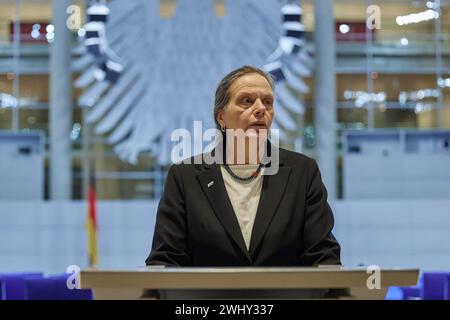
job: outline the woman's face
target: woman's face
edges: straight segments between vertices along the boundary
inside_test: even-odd
[[[261,75],[257,73],[249,73],[235,80],[230,87],[230,100],[227,106],[219,112],[217,120],[221,126],[227,129],[242,129],[245,131],[253,129],[258,133],[260,129],[269,130],[274,116],[274,98],[272,90],[268,81]]]

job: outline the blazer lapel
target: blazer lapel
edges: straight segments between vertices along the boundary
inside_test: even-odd
[[[250,263],[252,262],[251,257],[247,249],[235,214],[227,192],[225,187],[219,165],[205,165],[206,170],[203,171],[197,175],[200,185],[216,215],[227,232],[236,244],[244,253]]]
[[[278,172],[274,175],[265,175],[264,177],[259,203],[250,241],[250,251],[251,257],[254,257],[255,252],[263,238],[281,200],[284,194],[286,185],[290,174],[291,168],[289,167],[280,166]]]

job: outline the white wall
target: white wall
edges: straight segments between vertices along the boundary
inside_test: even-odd
[[[361,201],[355,200],[339,201],[333,204],[335,216],[335,234],[342,246],[342,258],[345,265],[354,266],[362,263],[366,265],[375,264],[388,267],[421,267],[427,269],[443,269],[450,270],[450,199],[420,200],[378,200],[374,199]]]
[[[64,272],[69,265],[76,264],[83,268],[87,266],[87,238],[85,225],[87,209],[86,202],[6,202],[2,201],[0,205],[0,271],[33,270],[42,270],[48,273]],[[145,265],[145,260],[150,251],[157,203],[152,201],[99,201],[98,207],[100,267],[106,268],[113,267],[133,267]]]
[[[381,200],[337,201],[332,204],[336,220],[335,234],[342,246],[342,262],[347,266],[367,265],[374,264],[387,267],[419,267],[427,269],[450,269],[450,199],[440,200]],[[85,221],[87,208],[85,202],[27,202],[1,201],[0,206],[0,271],[31,271],[35,270],[53,273],[64,272],[68,265],[76,264],[83,268],[87,266],[86,239]],[[149,253],[153,234],[157,201],[100,201],[98,207],[100,268],[138,267],[143,265]]]

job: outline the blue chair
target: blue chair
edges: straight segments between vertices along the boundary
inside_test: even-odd
[[[57,296],[59,300],[93,300],[93,293],[91,289],[69,289],[67,285],[67,279],[71,274],[64,273],[66,274],[55,275],[50,277],[48,277],[54,280],[56,284]]]
[[[69,289],[67,285],[67,280],[70,274],[62,274],[58,275],[55,275],[40,279],[30,279],[26,281],[27,299],[32,300],[93,300],[92,290],[88,289]]]
[[[56,282],[52,279],[44,278],[39,279],[26,279],[26,300],[57,300]]]
[[[421,299],[426,300],[443,300],[444,298],[445,287],[446,283],[446,279],[450,274],[450,272],[423,272],[422,282]]]
[[[450,274],[448,274],[445,279],[444,294],[444,300],[450,300]]]
[[[390,286],[386,295],[385,300],[416,300],[420,299],[421,292],[421,288],[417,286],[413,286],[403,287],[392,286],[391,288]]]
[[[4,293],[5,289],[4,288],[4,281],[0,280],[0,300],[5,300]]]
[[[32,272],[30,273],[14,273],[0,274],[0,281],[2,284],[2,292],[0,296],[2,300],[26,300],[26,287],[25,283],[27,279],[38,279],[43,277],[43,274],[39,272]]]

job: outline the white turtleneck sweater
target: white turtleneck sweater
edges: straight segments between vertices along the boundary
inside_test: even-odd
[[[221,170],[225,186],[240,227],[247,248],[249,250],[252,231],[257,211],[261,192],[263,179],[260,174],[256,178],[249,182],[240,181],[231,176],[222,165]],[[240,177],[249,177],[258,167],[258,165],[228,165],[234,174]]]

